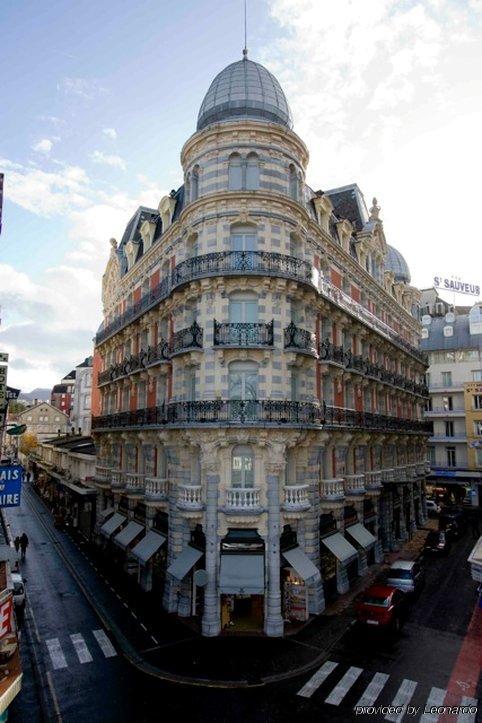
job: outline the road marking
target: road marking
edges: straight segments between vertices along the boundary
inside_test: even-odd
[[[442,706],[444,702],[447,690],[434,687],[432,687],[429,696],[425,705],[425,710],[429,709],[433,706]],[[424,713],[421,717],[419,723],[437,723],[440,714]]]
[[[386,683],[390,675],[376,672],[374,676],[359,700],[355,707],[370,706],[374,704]]]
[[[53,682],[52,676],[50,671],[47,671],[46,675],[49,688],[54,708],[57,718],[57,723],[61,723],[62,719],[61,713],[55,688]]]
[[[141,621],[140,625],[143,629],[143,630],[147,632],[147,628]]]
[[[303,697],[308,698],[312,696],[315,691],[326,679],[337,666],[337,663],[330,661],[326,661],[321,667],[305,684],[298,692],[297,695]]]
[[[351,666],[325,700],[326,703],[338,706],[363,671],[361,668]]]
[[[152,635],[151,634],[151,638],[156,645],[159,645],[159,641]]]
[[[110,640],[102,629],[97,630],[92,630],[93,634],[97,641],[103,653],[106,658],[113,657],[117,655],[117,653]]]
[[[131,609],[131,614],[137,621],[137,616]]]
[[[385,720],[391,721],[394,723],[400,723],[400,722],[405,714],[407,705],[408,705],[414,693],[417,686],[417,682],[408,679],[404,679],[397,692],[391,706],[397,708],[401,708],[401,713],[391,713],[385,716]]]
[[[75,634],[71,634],[70,638],[73,644],[78,657],[80,663],[84,664],[87,663],[92,662],[93,659],[91,654],[83,637],[79,632]]]
[[[49,652],[52,663],[53,668],[57,670],[58,669],[67,668],[67,663],[61,647],[60,642],[58,638],[54,638],[45,641]]]
[[[476,719],[476,713],[460,713],[457,719],[457,723],[474,723]],[[464,696],[463,695],[460,705],[468,707],[468,706],[478,708],[478,701],[472,697]]]

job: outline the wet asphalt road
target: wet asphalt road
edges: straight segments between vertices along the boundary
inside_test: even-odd
[[[22,572],[27,581],[29,612],[23,636],[24,688],[10,709],[11,723],[59,720],[71,722],[176,721],[187,718],[204,723],[246,722],[261,723],[288,721],[361,720],[382,721],[385,716],[355,717],[354,707],[375,674],[384,683],[376,704],[390,705],[406,680],[415,685],[411,705],[424,705],[433,688],[446,689],[476,602],[476,588],[470,577],[466,560],[473,543],[469,536],[455,544],[449,557],[430,560],[426,566],[426,584],[400,637],[388,640],[359,634],[355,629],[350,630],[326,657],[334,669],[307,699],[297,694],[314,673],[308,673],[296,679],[267,687],[238,691],[195,688],[168,684],[141,674],[115,648],[113,653],[102,624],[85,598],[38,517],[49,523],[49,514],[30,490],[25,490],[22,507],[7,511],[14,535],[26,530],[31,542]],[[341,700],[339,683],[344,679],[352,683]],[[403,720],[421,720],[419,714]],[[76,559],[76,565],[88,564]],[[325,702],[330,695],[332,702]]]

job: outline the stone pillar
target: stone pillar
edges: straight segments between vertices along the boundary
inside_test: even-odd
[[[266,479],[268,511],[268,529],[266,549],[267,563],[267,597],[265,627],[265,633],[270,636],[282,636],[284,627],[281,611],[280,564],[280,475],[283,468],[282,464],[270,463],[266,465],[267,469]]]
[[[342,595],[349,590],[349,583],[346,568],[341,562],[337,560],[336,565],[337,592]],[[344,531],[344,508],[342,506],[336,508],[333,512],[335,518],[338,532],[343,535]]]
[[[221,630],[220,609],[220,596],[218,588],[219,551],[220,542],[218,536],[218,509],[219,475],[213,473],[212,461],[206,476],[206,502],[205,525],[206,548],[205,556],[208,579],[204,595],[204,612],[202,620],[202,635],[207,636],[218,636]]]
[[[307,555],[319,570],[320,568],[320,539],[319,528],[320,508],[319,485],[319,479],[318,475],[314,475],[312,479],[305,479],[309,484],[308,496],[311,506],[309,510],[304,513],[304,548]],[[325,608],[325,603],[322,579],[320,576],[320,581],[308,587],[308,610],[310,614],[317,615],[323,612]],[[317,459],[311,461],[310,466],[319,471],[319,465],[317,465]],[[317,454],[317,450],[314,450],[314,454]]]
[[[192,583],[191,575],[188,573],[184,579],[180,582],[178,593],[178,599],[177,612],[180,617],[189,617],[191,613]],[[188,520],[183,519],[182,537],[183,541],[182,549],[184,550],[188,545],[190,541],[190,530]]]
[[[410,502],[410,535],[415,531],[417,526],[416,523],[415,513],[414,496],[414,487],[415,481],[410,484],[410,498],[409,496]]]
[[[426,497],[425,478],[420,483],[420,499],[421,521],[424,525],[428,518],[427,508],[426,501]]]
[[[399,494],[400,502],[400,537],[399,539],[403,541],[407,540],[408,536],[408,532],[406,528],[405,513],[405,500],[403,492],[403,486],[398,484],[397,489]]]
[[[383,558],[382,543],[379,538],[380,521],[381,509],[380,501],[381,497],[377,495],[373,499],[374,507],[376,511],[376,516],[374,528],[375,530],[375,536],[377,540],[374,546],[374,558],[376,563],[381,563]]]
[[[182,535],[183,521],[177,507],[177,487],[173,482],[169,482],[168,495],[168,548],[167,569],[182,551],[183,547],[183,533]],[[166,610],[171,613],[177,612],[178,596],[178,582],[167,573],[164,589],[163,605]]]

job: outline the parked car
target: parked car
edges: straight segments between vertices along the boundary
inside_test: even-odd
[[[395,587],[387,585],[375,584],[370,587],[366,590],[357,598],[355,607],[357,620],[358,623],[364,626],[376,626],[385,628],[389,627],[394,630],[399,631],[405,621],[409,611],[409,603],[407,595],[403,592]]]
[[[424,552],[426,553],[449,554],[451,547],[451,541],[444,531],[430,531],[427,536],[424,546]]]
[[[465,511],[461,508],[456,506],[451,506],[442,508],[439,518],[439,530],[444,531],[450,539],[459,539],[467,532],[467,520]]]
[[[387,579],[387,584],[397,588],[407,593],[415,594],[419,592],[423,586],[425,581],[424,571],[419,561],[412,561],[398,560],[392,564],[388,572]]]
[[[25,605],[25,588],[24,581],[21,574],[13,571],[12,576],[13,590],[13,597],[15,607],[20,607]]]
[[[426,502],[426,506],[427,512],[429,517],[436,517],[440,513],[441,509],[440,505],[435,500],[431,499],[427,499]]]

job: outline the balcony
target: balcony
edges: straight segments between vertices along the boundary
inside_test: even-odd
[[[291,512],[299,512],[308,510],[311,506],[308,497],[308,493],[309,485],[284,485],[284,500],[282,504],[283,511]]]
[[[425,410],[424,413],[425,418],[438,417],[451,417],[455,416],[462,417],[466,414],[465,408],[461,407],[457,407],[452,409],[447,409],[443,407],[435,407],[430,410]]]
[[[124,472],[121,470],[112,470],[111,477],[111,485],[112,489],[123,489],[125,485],[125,481]]]
[[[102,483],[107,484],[105,483],[110,483],[112,471],[113,471],[111,467],[105,466],[97,465],[95,469],[95,477],[96,481]]]
[[[429,387],[429,392],[435,391],[439,392],[443,391],[452,392],[460,392],[464,391],[464,385],[462,382],[456,383],[453,382],[449,383],[439,382],[433,383],[435,382],[430,382]]]
[[[367,490],[374,490],[381,489],[382,485],[382,474],[379,470],[377,471],[371,471],[365,472],[365,486]]]
[[[202,510],[203,506],[202,497],[202,485],[179,485],[179,493],[177,503],[179,509],[190,511],[195,511]]]
[[[416,476],[419,477],[424,477],[427,473],[425,462],[420,462],[416,464]]]
[[[320,342],[318,352],[320,361],[335,363],[341,365],[346,365],[348,359],[347,352],[345,352],[342,346],[337,346],[333,344],[327,339]]]
[[[284,348],[316,356],[317,354],[316,335],[306,330],[299,328],[292,321],[284,331]]]
[[[395,482],[395,470],[392,468],[389,468],[381,470],[381,478],[383,483],[391,483]]]
[[[253,424],[294,425],[336,428],[356,428],[366,430],[385,430],[394,432],[428,434],[431,428],[430,422],[395,417],[318,404],[317,403],[280,400],[215,400],[177,402],[132,411],[128,411],[92,418],[92,431],[138,427],[195,424]]]
[[[213,342],[214,346],[233,347],[260,347],[273,346],[274,340],[273,330],[274,328],[274,321],[267,323],[252,323],[248,322],[232,323],[221,323],[214,320],[214,337]]]
[[[350,475],[346,475],[344,479],[344,485],[345,495],[360,495],[365,494],[366,490],[364,483],[364,474],[354,474]]]
[[[343,500],[345,495],[344,480],[342,479],[329,479],[320,481],[320,498],[325,501],[336,501]]]
[[[146,499],[157,500],[165,500],[167,497],[168,483],[167,479],[161,478],[155,478],[145,477],[145,495]]]
[[[231,512],[237,512],[242,513],[246,512],[257,513],[261,512],[260,497],[260,488],[228,488],[226,491],[226,499],[225,510]]]
[[[465,433],[458,432],[451,436],[448,436],[444,434],[435,434],[430,437],[428,441],[431,443],[443,443],[447,444],[458,443],[467,443],[467,437]]]
[[[144,494],[145,487],[144,482],[144,474],[132,473],[125,473],[125,489],[128,494]]]
[[[171,356],[186,352],[195,349],[203,349],[203,330],[195,321],[191,326],[177,332],[173,335],[171,347]]]
[[[152,346],[148,346],[146,359],[145,360],[145,366],[149,367],[162,362],[168,361],[170,360],[169,345],[165,339],[161,338],[161,340],[157,344]]]

